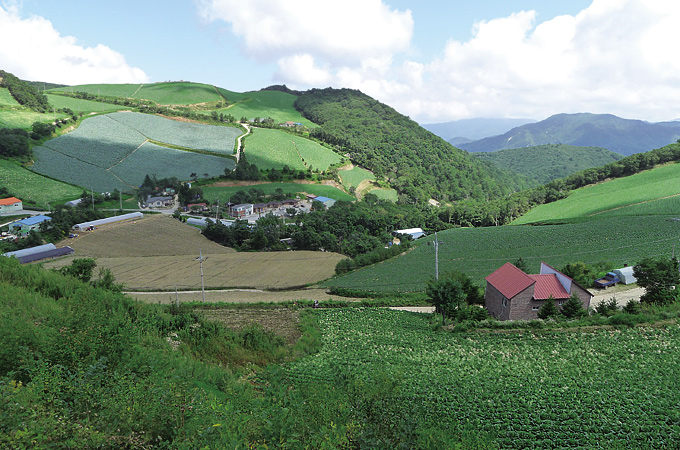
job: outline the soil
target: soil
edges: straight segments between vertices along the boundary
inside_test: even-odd
[[[254,323],[259,325],[266,330],[274,333],[284,338],[288,344],[293,344],[302,336],[299,327],[299,311],[292,309],[282,308],[280,309],[240,309],[236,310],[224,309],[203,310],[202,312],[207,320],[215,321],[220,323],[227,327],[238,331]]]

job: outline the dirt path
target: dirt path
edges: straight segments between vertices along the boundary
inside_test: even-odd
[[[263,302],[267,303],[282,302],[300,300],[317,300],[321,301],[336,300],[356,301],[357,299],[335,296],[327,294],[325,289],[309,289],[289,291],[278,291],[274,292],[270,291],[243,289],[227,289],[225,290],[205,290],[205,298],[207,303],[229,302],[230,303],[256,303]],[[165,304],[177,302],[198,302],[202,301],[202,295],[200,290],[178,292],[176,297],[174,292],[127,292],[128,295],[138,300],[149,303],[160,303]]]
[[[617,304],[620,308],[626,305],[628,301],[633,300],[639,301],[641,296],[646,292],[644,288],[637,287],[630,289],[626,289],[624,285],[618,288],[620,289],[612,289],[593,292],[596,294],[591,301],[591,307],[597,306],[600,302],[609,300],[612,298],[616,298]]]

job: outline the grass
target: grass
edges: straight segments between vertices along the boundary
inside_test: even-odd
[[[233,92],[222,88],[216,88],[230,103],[229,107],[217,111],[226,114],[230,114],[238,120],[244,117],[251,119],[258,117],[263,118],[271,117],[277,123],[282,123],[287,121],[291,121],[301,123],[309,128],[318,126],[305,118],[295,109],[294,104],[297,97],[288,93],[277,91],[263,91],[240,93]]]
[[[47,94],[50,105],[57,109],[69,108],[77,114],[82,113],[84,114],[93,112],[97,113],[119,111],[129,109],[129,107],[94,101],[75,98],[52,94]]]
[[[234,194],[238,191],[247,191],[252,188],[261,190],[267,195],[274,194],[278,188],[282,189],[284,193],[305,193],[332,198],[338,200],[353,201],[357,199],[333,186],[318,184],[278,183],[268,183],[251,185],[235,186],[220,186],[218,182],[218,185],[213,185],[201,186],[205,198],[210,201],[213,202],[219,199],[221,202],[225,202]]]
[[[357,166],[349,170],[342,170],[338,172],[338,174],[341,180],[343,185],[348,189],[352,187],[357,188],[362,181],[367,180],[371,181],[375,181],[375,177],[372,172],[366,169]]]
[[[373,189],[367,192],[376,195],[378,198],[391,201],[396,203],[398,199],[398,193],[395,189],[391,189],[377,188],[378,189]]]
[[[286,165],[295,170],[306,170],[310,168],[317,170],[324,171],[331,165],[341,161],[341,157],[331,150],[319,144],[304,138],[280,130],[259,128],[253,130],[253,134],[246,138],[245,153],[249,163],[255,164],[259,169],[268,169],[272,168],[279,169]]]
[[[30,130],[34,122],[44,122],[49,123],[53,122],[55,118],[62,118],[67,117],[62,113],[57,112],[56,114],[48,113],[39,113],[26,109],[14,109],[12,110],[0,110],[0,127],[7,128],[18,128]]]
[[[680,176],[680,164],[670,164],[624,178],[620,178],[575,190],[566,199],[540,206],[514,221],[513,224],[523,224],[550,221],[592,216],[598,214],[608,214],[616,209],[616,215],[636,213],[649,213],[646,207],[639,208],[645,202],[661,202],[656,204],[670,207],[676,206],[671,202],[661,201],[668,197],[680,195],[680,186],[677,181]],[[655,209],[662,214],[680,213],[680,210],[669,210],[664,212],[663,207]]]
[[[10,161],[0,159],[0,185],[7,187],[13,195],[21,199],[25,202],[30,202],[43,207],[49,202],[52,206],[81,197],[82,189],[75,186],[64,183],[39,175],[24,168]]]
[[[199,83],[181,82],[168,82],[164,83],[144,84],[138,92],[134,96],[134,98],[147,99],[163,105],[187,105],[208,102],[216,102],[223,99],[213,86]]]
[[[83,92],[95,95],[118,97],[133,97],[133,94],[140,88],[141,84],[84,84],[86,85],[67,86],[69,87],[56,88],[48,90],[47,92],[53,91],[68,92]]]
[[[663,255],[669,256],[680,232],[680,221],[673,220],[676,216],[658,216],[613,217],[559,225],[531,226],[514,226],[455,229],[439,232],[439,273],[456,270],[468,273],[479,285],[484,286],[484,278],[506,262],[515,260],[521,257],[528,263],[530,272],[537,273],[541,260],[557,268],[571,262],[582,261],[588,263],[609,261],[622,267],[624,263],[635,264],[641,257]],[[324,286],[337,286],[345,288],[381,292],[415,292],[424,290],[427,281],[434,277],[434,249],[425,243],[435,240],[433,235],[420,239],[414,249],[398,257],[325,282]]]
[[[0,107],[20,107],[19,103],[17,103],[15,99],[10,95],[9,89],[5,88],[0,88]]]

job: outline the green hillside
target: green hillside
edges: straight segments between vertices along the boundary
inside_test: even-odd
[[[493,152],[472,153],[476,157],[490,161],[500,168],[510,169],[535,181],[537,185],[545,184],[552,180],[562,178],[585,169],[602,166],[609,163],[620,160],[623,156],[600,147],[581,147],[558,144],[550,144],[539,146],[500,150]]]
[[[680,195],[680,185],[677,181],[680,177],[680,164],[669,164],[626,177],[588,186],[575,190],[565,199],[559,201],[538,206],[513,222],[513,224],[524,224],[551,221],[560,221],[597,215],[680,214],[680,209],[674,209],[673,198]]]
[[[451,201],[465,198],[488,199],[506,194],[520,187],[517,177],[482,162],[450,144],[421,127],[415,122],[391,108],[358,91],[347,89],[328,89],[308,90],[299,96],[295,104],[305,117],[321,126],[311,131],[311,135],[349,154],[352,161],[372,171],[378,179],[385,179],[404,196],[405,201],[424,203],[431,198]]]
[[[229,102],[229,107],[216,110],[225,114],[230,114],[238,120],[244,117],[248,119],[271,117],[277,123],[281,123],[289,121],[300,123],[307,127],[316,127],[314,123],[304,117],[296,110],[294,106],[297,96],[286,92],[263,90],[243,93],[237,93],[221,88],[216,88],[219,93]]]
[[[249,163],[254,164],[261,169],[275,168],[280,170],[286,164],[292,169],[305,171],[309,169],[323,171],[327,170],[330,166],[341,162],[342,157],[332,150],[306,138],[288,133],[282,130],[262,128],[252,129],[252,134],[245,139],[245,152]]]
[[[50,105],[57,109],[68,108],[77,114],[86,114],[94,112],[98,113],[118,111],[129,109],[129,107],[107,103],[69,97],[61,95],[47,94]]]

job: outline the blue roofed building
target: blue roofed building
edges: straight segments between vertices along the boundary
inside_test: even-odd
[[[31,230],[39,231],[41,225],[45,222],[51,221],[50,217],[43,215],[37,215],[31,217],[14,222],[9,225],[10,231],[18,235],[27,235]]]
[[[313,201],[317,201],[322,203],[325,207],[327,209],[331,207],[336,201],[337,200],[326,197],[320,196],[316,196],[318,197],[313,198]]]

